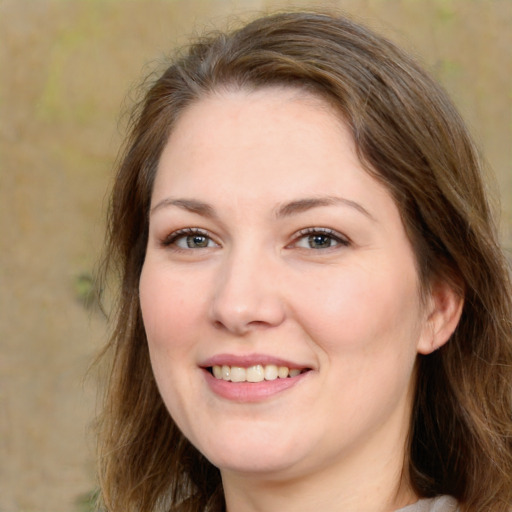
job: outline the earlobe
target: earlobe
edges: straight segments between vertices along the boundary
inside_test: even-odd
[[[455,330],[460,319],[463,308],[464,300],[463,296],[451,287],[446,281],[435,283],[432,287],[426,308],[426,319],[422,334],[417,346],[418,353],[426,355],[436,350],[445,344],[449,339]]]

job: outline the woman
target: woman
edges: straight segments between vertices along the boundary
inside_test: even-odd
[[[321,14],[293,13],[260,18],[236,32],[204,38],[175,61],[150,88],[134,121],[112,194],[107,264],[118,264],[122,286],[116,327],[111,342],[112,364],[102,425],[100,470],[104,507],[110,511],[182,511],[325,510],[362,511],[507,511],[512,506],[510,283],[483,188],[477,154],[460,117],[439,86],[392,43],[345,19]]]

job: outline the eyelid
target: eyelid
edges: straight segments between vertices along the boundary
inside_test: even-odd
[[[331,228],[321,227],[308,227],[299,230],[292,235],[292,241],[285,248],[293,248],[298,242],[298,241],[305,237],[317,234],[328,236],[334,240],[341,246],[349,246],[352,242],[347,236]],[[206,237],[219,247],[220,245],[208,230],[196,227],[186,227],[174,231],[164,237],[160,240],[161,246],[168,247],[174,244],[181,237],[198,235]],[[176,250],[181,250],[178,246],[174,245]]]
[[[220,245],[215,239],[210,232],[204,229],[195,227],[189,227],[176,230],[165,236],[160,242],[162,246],[167,247],[172,245],[180,238],[186,236],[192,236],[197,235],[206,237],[210,240],[217,245]],[[178,247],[175,248],[178,250]]]
[[[330,237],[336,241],[342,246],[348,246],[352,243],[350,239],[345,235],[341,233],[330,228],[322,227],[307,227],[309,228],[304,228],[296,232],[292,237],[292,242],[288,244],[287,248],[292,247],[297,244],[299,240],[307,236],[316,235],[314,234],[326,235]]]

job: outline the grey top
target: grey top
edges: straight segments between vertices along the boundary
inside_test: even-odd
[[[459,510],[457,502],[455,499],[449,496],[441,496],[436,498],[426,499],[422,499],[413,504],[400,509],[395,512],[458,512]]]

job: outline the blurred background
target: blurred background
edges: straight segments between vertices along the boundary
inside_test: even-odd
[[[335,6],[393,39],[418,57],[445,86],[463,114],[497,179],[489,184],[494,194],[501,194],[502,238],[507,249],[512,248],[512,0],[343,0],[324,2],[233,0],[0,0],[0,512],[75,512],[89,510],[88,495],[95,489],[93,420],[95,413],[96,374],[86,371],[107,337],[107,324],[94,301],[92,278],[102,245],[107,190],[111,182],[114,160],[123,135],[124,115],[132,103],[138,84],[170,50],[206,28],[226,27],[226,19],[246,19],[271,9],[307,6]]]

